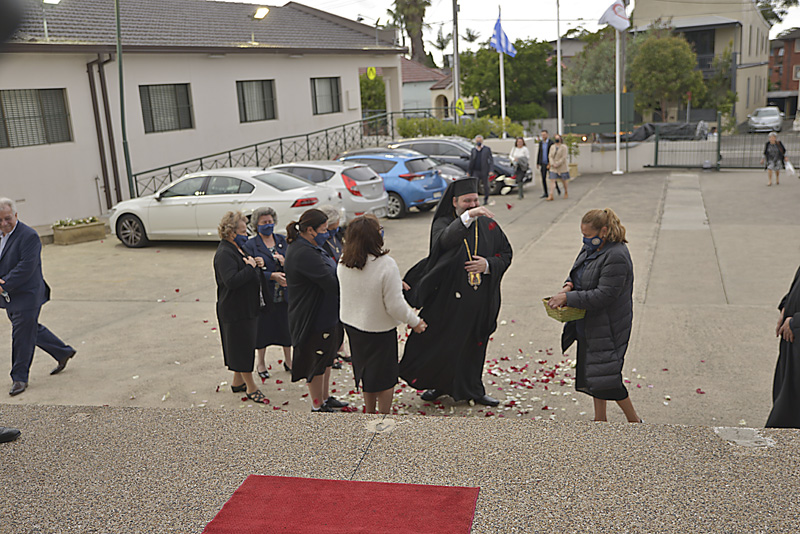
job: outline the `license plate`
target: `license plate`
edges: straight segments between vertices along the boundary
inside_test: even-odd
[[[433,194],[433,198],[439,198],[443,195],[442,194],[441,192],[437,192]]]

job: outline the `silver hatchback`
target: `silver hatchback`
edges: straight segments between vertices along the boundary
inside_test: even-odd
[[[372,214],[379,218],[386,217],[388,196],[386,192],[382,178],[367,165],[334,161],[304,161],[276,165],[270,168],[287,172],[301,177],[316,184],[332,188],[338,192],[342,200],[348,222],[361,215]]]
[[[752,115],[748,115],[748,131],[753,132],[773,131],[780,132],[784,118],[784,113],[782,113],[778,107],[772,106],[756,109]]]

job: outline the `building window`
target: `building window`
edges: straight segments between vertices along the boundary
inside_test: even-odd
[[[145,85],[139,86],[145,133],[161,132],[193,128],[192,106],[190,101],[189,84],[163,84],[161,85]]]
[[[778,57],[783,57],[784,53],[784,48],[782,47],[780,48],[779,48],[777,53]]]
[[[315,115],[341,112],[341,98],[340,77],[331,77],[329,78],[312,78],[311,82],[313,113]]]
[[[253,81],[236,81],[239,110],[240,122],[252,122],[268,120],[272,120],[276,118],[275,108],[276,104],[274,84],[274,80],[257,80]]]
[[[70,120],[66,102],[65,89],[24,89],[20,90],[0,90],[0,148],[29,146],[72,141]]]
[[[800,39],[795,39],[794,42],[794,51],[796,52],[800,52]]]
[[[793,67],[793,80],[800,80],[800,65],[796,65],[794,66]]]

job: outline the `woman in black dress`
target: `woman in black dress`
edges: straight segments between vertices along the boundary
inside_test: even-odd
[[[294,353],[292,369],[292,382],[306,379],[313,404],[313,412],[327,412],[349,405],[329,396],[330,367],[342,340],[342,329],[339,319],[339,287],[336,275],[336,263],[322,248],[327,238],[327,217],[321,210],[311,209],[303,213],[298,222],[292,221],[287,227],[288,250],[285,261],[285,271],[291,298],[289,302],[289,324]]]
[[[263,207],[254,210],[251,221],[255,225],[256,235],[247,241],[244,248],[245,252],[256,259],[261,258],[265,264],[262,270],[267,283],[267,290],[265,296],[266,306],[259,312],[256,345],[256,369],[262,382],[270,377],[265,360],[266,348],[275,345],[282,347],[284,356],[283,365],[285,370],[290,372],[292,363],[291,340],[288,321],[288,295],[284,264],[288,244],[282,235],[273,233],[277,220],[277,214],[272,208]]]
[[[787,295],[783,297],[779,305],[780,315],[776,329],[776,336],[780,337],[779,356],[776,367],[773,385],[773,407],[765,427],[794,428],[800,428],[800,343],[796,342],[800,336],[800,269],[798,269]]]
[[[562,350],[566,351],[574,342],[578,342],[575,389],[594,397],[594,421],[607,421],[606,406],[608,400],[616,401],[623,411],[628,421],[634,423],[641,422],[623,383],[622,370],[631,332],[632,318],[633,268],[626,242],[625,229],[612,209],[595,210],[586,213],[581,222],[583,246],[561,291],[549,300],[548,305],[552,308],[567,306],[587,310],[584,319],[566,322],[562,336]]]
[[[246,392],[247,398],[258,403],[265,403],[265,397],[257,387],[253,379],[254,356],[260,288],[259,278],[263,260],[254,258],[246,254],[242,249],[247,239],[246,220],[240,212],[228,212],[223,217],[218,228],[221,239],[213,261],[217,288],[217,302],[216,309],[225,364],[234,374],[231,388],[233,392]]]

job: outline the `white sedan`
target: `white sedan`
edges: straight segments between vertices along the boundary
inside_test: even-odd
[[[186,175],[153,194],[121,202],[111,208],[110,227],[124,245],[134,248],[146,246],[150,240],[177,240],[210,241],[219,240],[218,226],[223,215],[229,211],[240,211],[249,216],[258,207],[271,207],[278,215],[277,231],[293,220],[297,220],[306,209],[326,204],[334,206],[340,212],[343,221],[345,216],[340,194],[331,188],[319,186],[289,173],[257,168],[231,168],[210,170]]]

